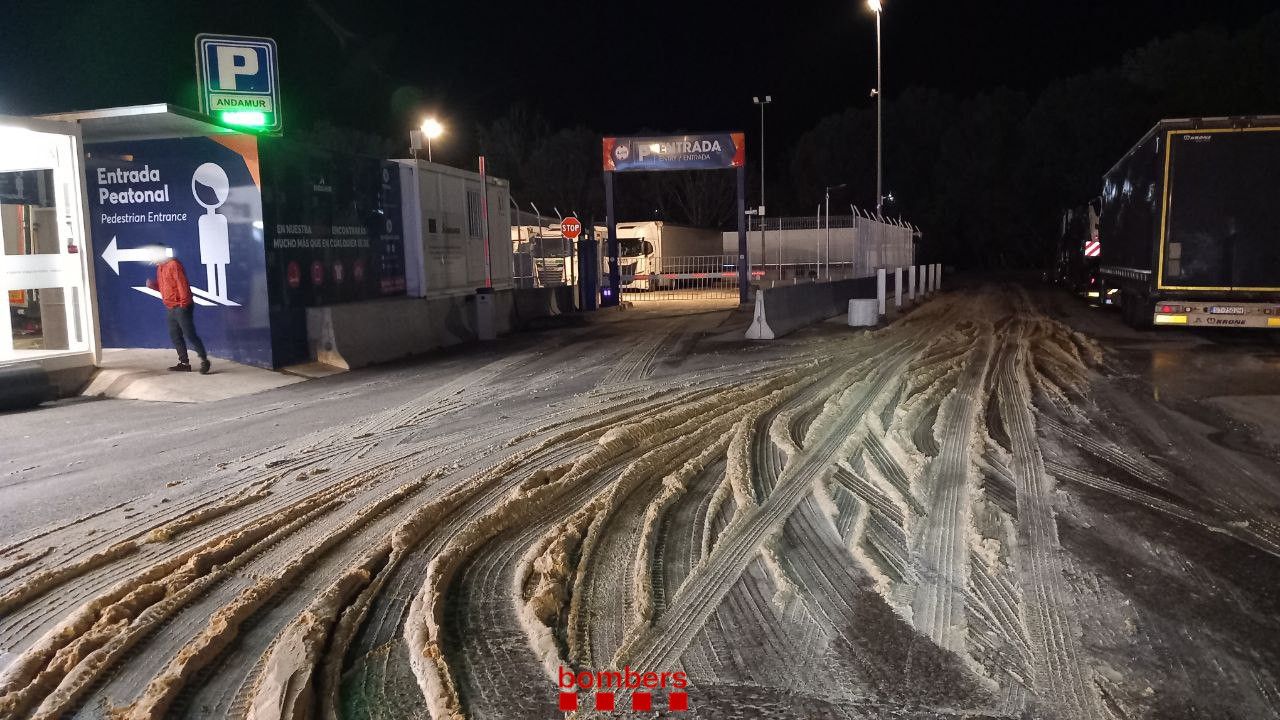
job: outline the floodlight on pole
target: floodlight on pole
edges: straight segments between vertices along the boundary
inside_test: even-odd
[[[444,133],[444,127],[435,117],[430,117],[423,121],[421,128],[421,132],[427,141],[428,155],[428,162],[432,161],[432,140],[439,138]]]
[[[760,202],[756,213],[759,217],[761,244],[761,256],[762,270],[767,271],[764,218],[765,214],[765,159],[764,148],[765,126],[765,105],[772,103],[772,97],[764,94],[763,99],[759,96],[753,96],[753,103],[760,107],[761,115],[760,150],[759,160],[761,177]]]
[[[883,194],[883,89],[882,74],[882,44],[881,21],[883,8],[881,0],[867,0],[867,8],[876,15],[876,65],[877,71],[876,86],[872,93],[876,100],[876,167],[876,207],[877,215],[882,215],[884,199]]]

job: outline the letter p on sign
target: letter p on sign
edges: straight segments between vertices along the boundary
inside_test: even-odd
[[[237,77],[242,76],[255,77],[259,71],[258,55],[255,49],[249,47],[219,46],[214,49],[216,53],[218,89],[234,91],[238,89]]]

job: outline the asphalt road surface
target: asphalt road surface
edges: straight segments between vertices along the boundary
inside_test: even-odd
[[[656,303],[584,324],[201,406],[80,400],[0,418],[0,718],[553,718],[569,691],[581,717],[624,715],[680,718],[1271,718],[1280,716],[1280,445],[1273,422],[1280,408],[1280,348],[1261,335],[1135,332],[1073,298],[1032,286],[990,282],[944,293],[871,333],[828,323],[766,345],[725,340],[727,308]],[[623,676],[613,712],[595,711],[596,688],[564,688],[564,677],[612,682]]]

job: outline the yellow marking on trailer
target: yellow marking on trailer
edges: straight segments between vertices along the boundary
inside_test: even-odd
[[[1167,226],[1170,195],[1169,177],[1172,152],[1172,137],[1176,135],[1197,134],[1216,134],[1238,132],[1259,132],[1280,131],[1279,126],[1268,126],[1266,127],[1232,128],[1212,128],[1171,130],[1166,132],[1164,153],[1165,161],[1161,227],[1160,235],[1158,239],[1159,261],[1157,269],[1157,288],[1164,290],[1216,291],[1262,292],[1280,292],[1280,287],[1171,286],[1163,284],[1164,250],[1167,243]]]
[[[1184,325],[1188,324],[1188,315],[1156,315],[1154,319],[1156,325]]]

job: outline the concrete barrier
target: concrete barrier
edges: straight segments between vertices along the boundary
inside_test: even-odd
[[[47,400],[54,399],[57,393],[46,371],[39,367],[25,366],[0,367],[0,411],[7,411],[33,407]]]
[[[847,324],[851,327],[867,327],[874,326],[879,321],[878,306],[877,301],[870,299],[851,299],[848,303],[848,311]]]
[[[900,311],[902,307],[903,285],[903,269],[900,267],[895,268],[894,278],[895,298],[895,309]]]
[[[935,264],[934,277],[934,290],[937,291],[941,289],[942,265],[940,264]]]
[[[462,294],[435,298],[394,298],[307,309],[308,341],[312,358],[335,367],[351,369],[399,359],[479,339],[483,329],[477,315],[477,294]],[[565,314],[564,308],[572,308],[572,287],[496,290],[491,297],[493,333],[500,336],[516,330],[537,327],[540,322]]]
[[[802,327],[845,314],[851,299],[870,297],[875,291],[875,277],[862,278],[819,283],[802,283],[757,290],[753,320],[746,333],[746,339],[770,340],[784,336]]]
[[[909,289],[908,296],[910,301],[914,302],[917,294],[917,267],[913,265],[908,268]]]

